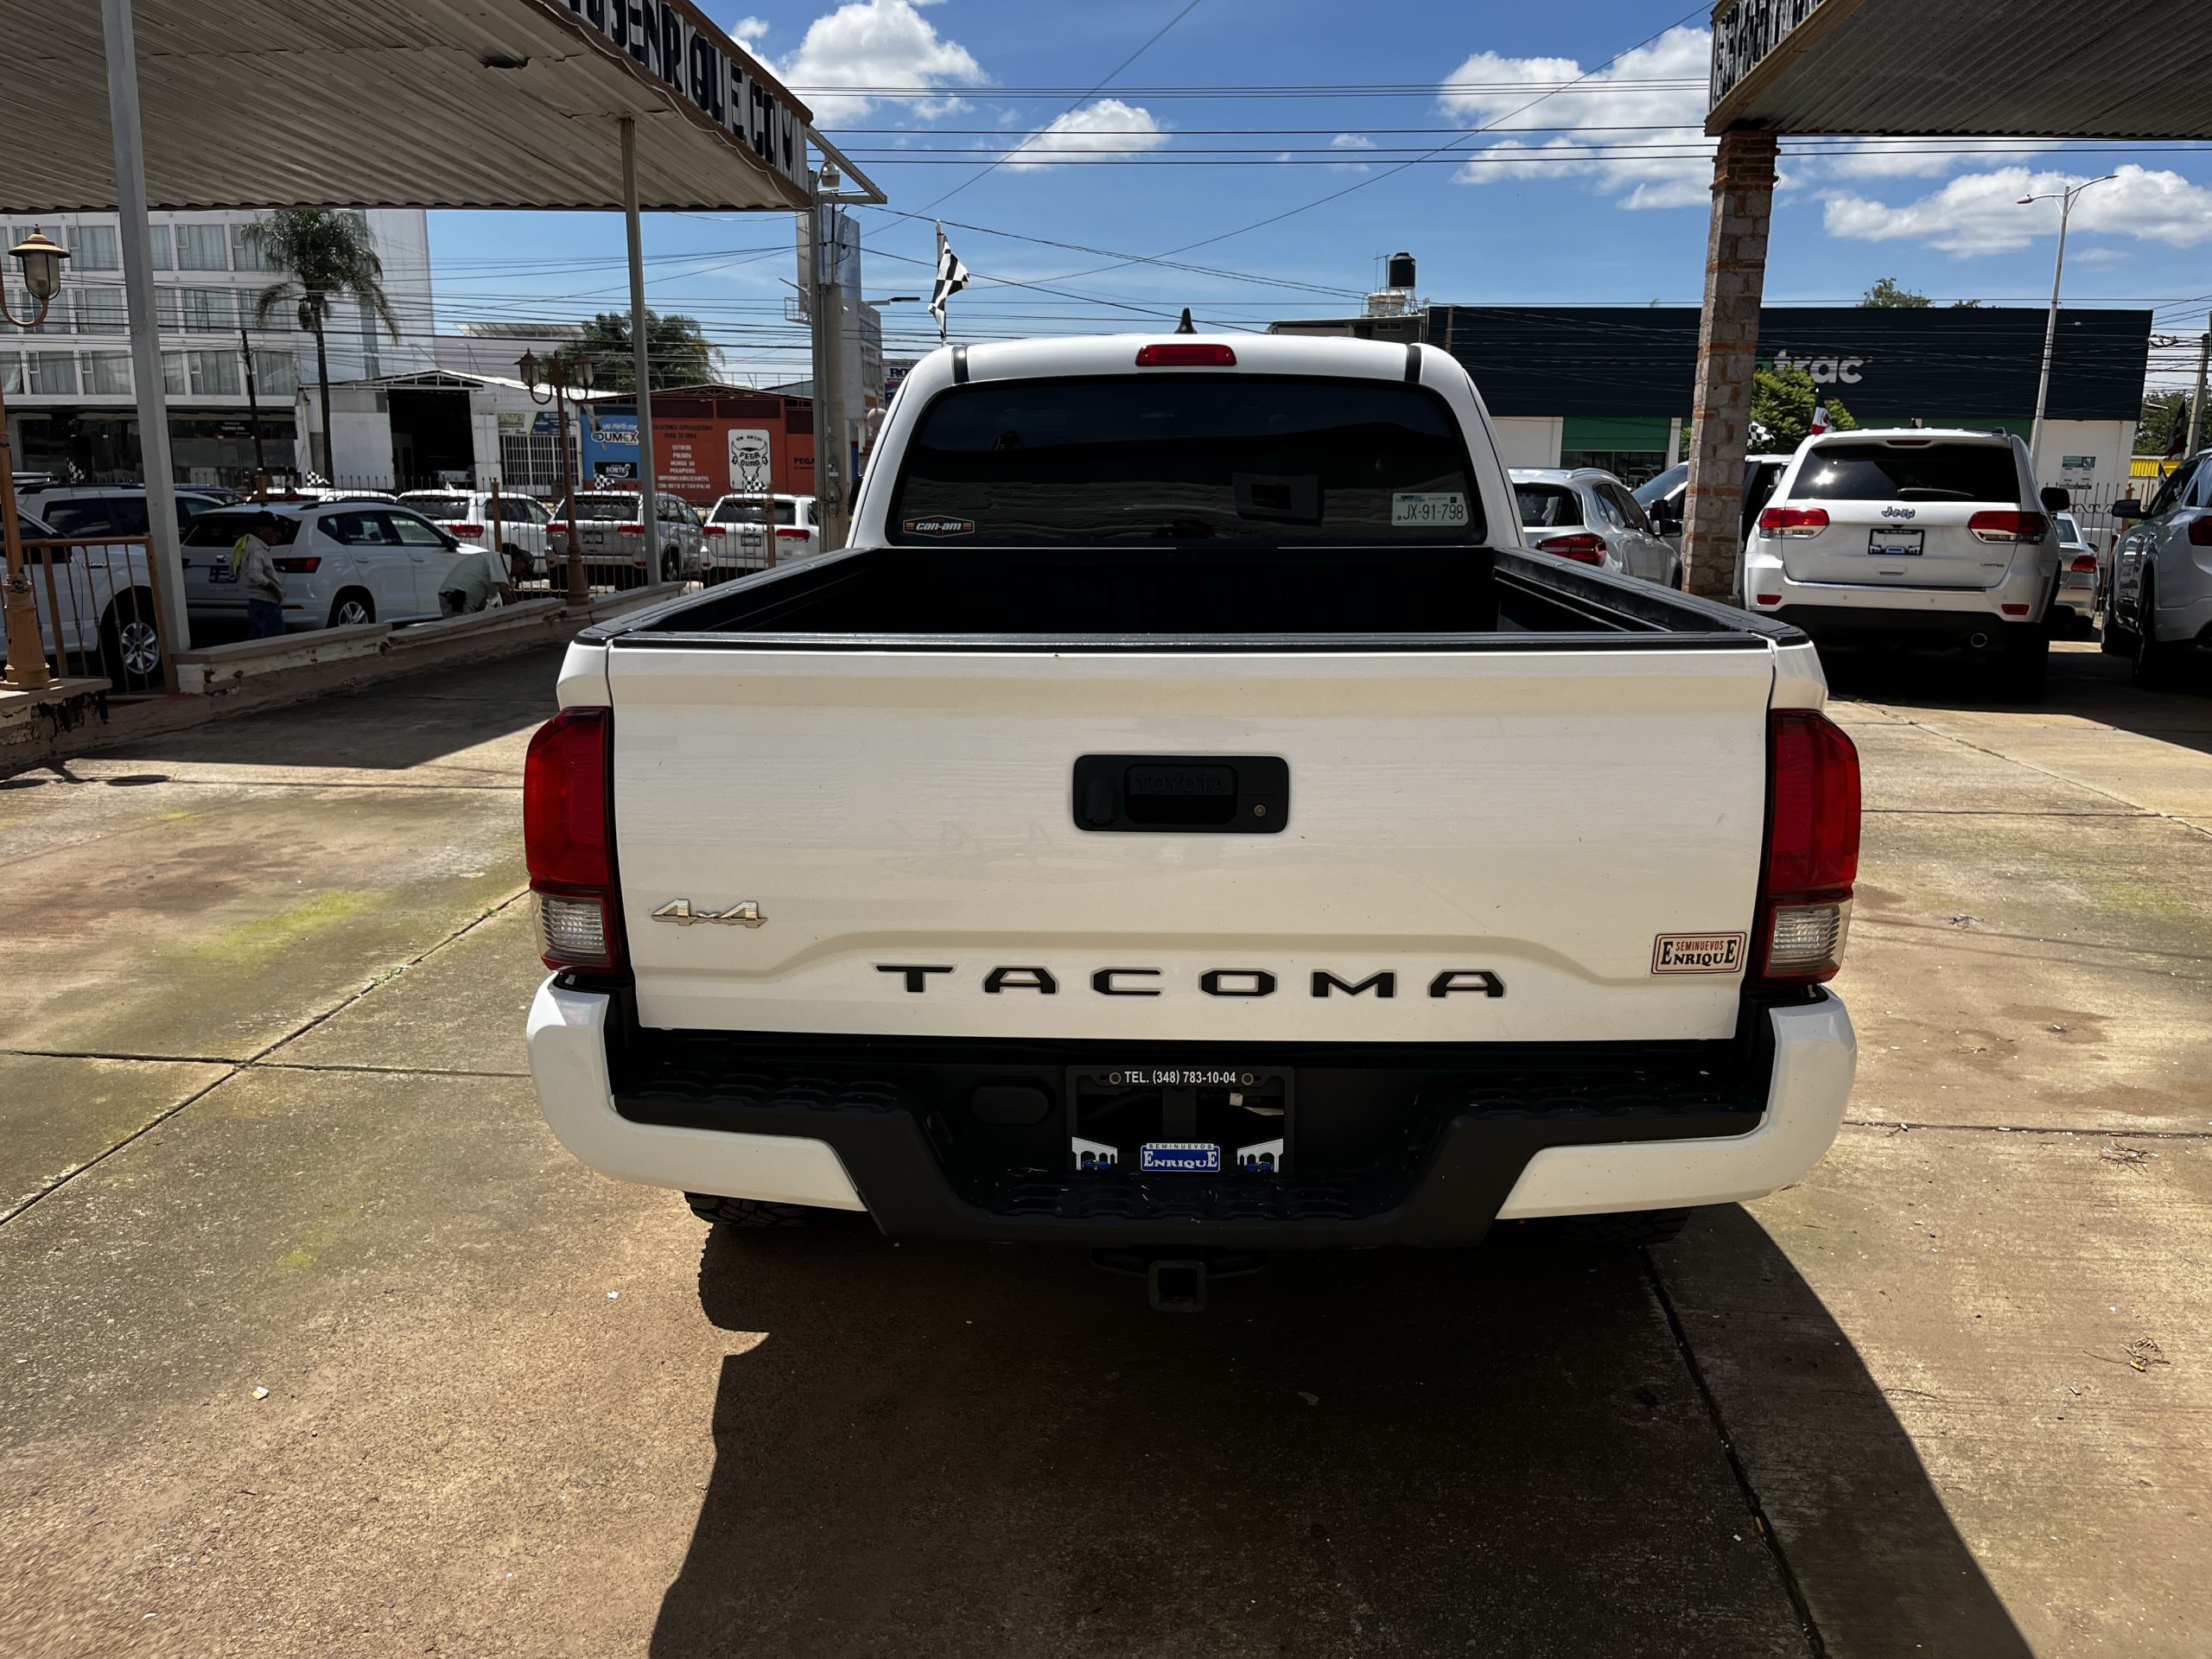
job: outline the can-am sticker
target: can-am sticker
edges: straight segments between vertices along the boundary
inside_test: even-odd
[[[944,537],[973,535],[976,527],[974,521],[959,518],[921,518],[904,521],[901,527],[904,532],[909,535]]]
[[[1741,932],[1720,933],[1667,934],[1656,935],[1651,971],[1655,975],[1683,974],[1732,975],[1743,970],[1747,935]]]

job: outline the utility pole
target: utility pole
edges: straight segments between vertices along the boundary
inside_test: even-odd
[[[2063,206],[2055,261],[2052,295],[2048,316],[2030,445],[2031,467],[2041,476],[2040,448],[2055,349],[2055,338],[2059,313],[2066,239],[2071,210],[2079,194],[2095,185],[2113,181],[2117,175],[2090,180],[2055,193],[2026,195],[2018,200],[2018,206],[2044,200],[2059,200]]]
[[[627,256],[632,314],[632,339],[636,397],[636,433],[639,448],[638,473],[640,521],[645,527],[649,569],[658,580],[660,531],[656,496],[656,467],[650,379],[650,356],[637,177],[635,122],[626,116],[620,120]]]
[[[813,387],[817,516],[823,550],[842,547],[846,540],[847,467],[842,404],[842,301],[839,281],[838,215],[834,196],[842,181],[836,165],[826,161],[817,174],[810,238],[812,258]]]
[[[2184,458],[2194,456],[2197,452],[2202,429],[2201,410],[2207,388],[2209,364],[2212,364],[2212,332],[2208,332],[2200,341],[2200,354],[2194,389],[2190,405],[2188,431]]]
[[[256,494],[257,499],[265,479],[266,467],[254,359],[251,341],[246,331],[241,327],[240,334],[245,384],[248,398],[255,458]]]

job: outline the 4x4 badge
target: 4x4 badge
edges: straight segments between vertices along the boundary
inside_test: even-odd
[[[741,925],[748,928],[757,928],[766,922],[757,900],[741,901],[723,911],[707,909],[695,910],[689,899],[676,899],[652,911],[651,918],[685,926],[701,923]]]

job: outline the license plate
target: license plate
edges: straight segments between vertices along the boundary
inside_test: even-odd
[[[218,560],[210,564],[207,569],[207,579],[210,583],[232,583],[238,581],[238,572],[224,562]]]
[[[597,543],[605,542],[605,532],[596,530],[586,530],[582,532],[582,538],[585,542]]]
[[[1882,557],[1920,556],[1924,551],[1924,528],[1897,529],[1878,528],[1869,531],[1869,552],[1872,556]]]
[[[1198,1142],[1147,1142],[1140,1147],[1140,1169],[1141,1173],[1219,1173],[1222,1166],[1221,1150],[1217,1144]]]

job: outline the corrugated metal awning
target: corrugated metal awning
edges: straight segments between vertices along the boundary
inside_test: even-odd
[[[1887,136],[2011,136],[2058,138],[2199,139],[2212,137],[2212,39],[2203,0],[2129,0],[2127,4],[2094,4],[2086,0],[1726,0],[1715,8],[1708,132],[1741,126],[1786,133]]]
[[[133,0],[149,205],[169,209],[327,206],[620,209],[622,203],[616,120],[635,118],[640,205],[646,209],[804,209],[809,110],[685,0]],[[0,0],[0,37],[10,43],[5,207],[21,213],[111,210],[117,206],[99,5]]]

